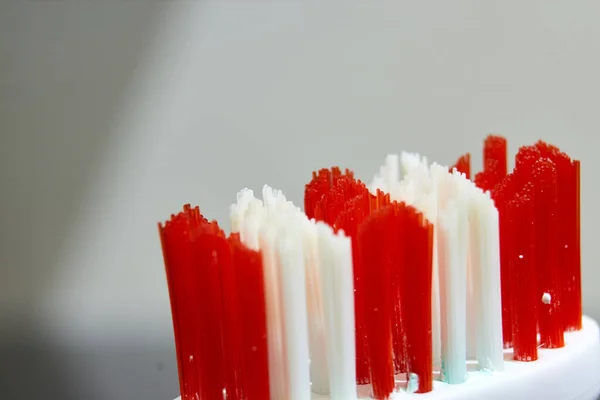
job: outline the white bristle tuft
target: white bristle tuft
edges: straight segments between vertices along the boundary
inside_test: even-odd
[[[321,290],[325,319],[327,356],[329,363],[329,384],[331,400],[352,400],[357,398],[356,381],[355,352],[354,319],[354,301],[352,259],[350,239],[342,234],[335,235],[331,227],[322,223],[317,224],[319,248],[319,258],[321,278]]]
[[[287,358],[287,348],[283,328],[283,314],[281,294],[281,276],[276,245],[279,233],[275,224],[267,224],[260,232],[260,246],[263,257],[263,265],[265,285],[265,297],[267,320],[267,334],[270,390],[271,398],[286,398],[288,391],[288,378],[287,365],[285,361]]]
[[[237,193],[237,203],[230,206],[230,222],[231,232],[239,232],[241,231],[245,213],[247,208],[250,201],[255,198],[252,189],[245,188]]]
[[[472,241],[471,252],[471,258],[473,265],[473,302],[475,306],[475,314],[477,338],[477,358],[480,368],[493,371],[500,371],[504,369],[502,330],[501,299],[499,253],[499,229],[498,212],[489,196],[473,186],[472,203],[469,216]]]
[[[287,350],[287,356],[286,360],[288,375],[288,383],[289,387],[286,399],[295,400],[307,400],[311,399],[310,377],[307,308],[303,246],[301,233],[295,223],[293,216],[283,225],[279,225],[283,236],[278,245],[278,253],[281,270],[281,282],[284,328],[284,333]]]
[[[438,235],[441,317],[441,330],[442,374],[444,381],[453,384],[463,383],[467,377],[466,360],[466,345],[467,341],[466,330],[466,288],[467,222],[466,207],[464,199],[450,200],[439,214]]]
[[[326,349],[326,326],[321,295],[323,291],[322,272],[320,269],[319,244],[318,234],[316,225],[304,217],[302,223],[304,238],[304,253],[306,269],[306,286],[308,315],[311,387],[313,392],[324,395],[329,394],[330,390],[330,379],[328,367],[328,355]]]

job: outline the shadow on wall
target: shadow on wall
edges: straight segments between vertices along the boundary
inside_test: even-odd
[[[152,45],[164,9],[153,2],[7,2],[0,5],[0,181],[2,189],[2,210],[0,216],[0,398],[54,399],[66,400],[90,397],[90,393],[73,393],[81,385],[68,370],[65,357],[76,352],[56,349],[31,318],[32,311],[44,292],[44,286],[56,271],[63,240],[84,195],[94,172],[110,140],[109,134],[122,102],[146,52]],[[81,362],[80,367],[85,369],[87,363]]]

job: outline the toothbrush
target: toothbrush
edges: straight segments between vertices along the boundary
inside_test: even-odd
[[[304,212],[286,199],[282,192],[265,186],[259,200],[250,189],[243,189],[230,209],[231,233],[228,237],[215,221],[208,221],[196,207],[187,206],[159,227],[173,317],[181,399],[342,400],[418,397],[435,399],[529,397],[546,389],[561,394],[560,386],[542,385],[541,374],[553,374],[558,361],[578,364],[562,366],[575,372],[600,366],[600,341],[596,324],[582,315],[581,300],[579,215],[579,162],[544,141],[519,149],[514,172],[507,169],[507,141],[499,135],[490,135],[484,140],[484,168],[471,179],[470,153],[463,155],[450,169],[411,152],[388,156],[370,186],[355,178],[354,172],[335,167],[314,172],[305,189]],[[575,379],[589,388],[589,398],[600,392],[600,379],[578,374]]]

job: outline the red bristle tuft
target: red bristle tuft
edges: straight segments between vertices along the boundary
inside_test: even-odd
[[[369,361],[371,382],[373,394],[376,399],[388,399],[395,388],[392,337],[392,325],[391,266],[389,255],[389,250],[399,244],[389,242],[393,237],[390,231],[394,229],[394,209],[390,206],[375,212],[359,227],[358,237],[359,253],[361,257],[361,264],[365,266],[362,276],[362,283],[361,287],[364,291],[363,306],[365,329],[367,340],[367,350]]]
[[[363,280],[365,321],[367,325],[367,343],[373,391],[376,398],[387,398],[394,386],[394,370],[402,370],[419,377],[419,393],[432,391],[432,365],[431,304],[433,225],[429,224],[417,210],[402,203],[394,202],[374,212],[361,226],[358,235],[358,245],[362,263],[365,267]]]
[[[576,243],[577,206],[578,208],[577,195],[578,188],[576,167],[568,155],[562,152],[555,146],[539,141],[536,146],[542,156],[550,159],[555,163],[557,176],[557,187],[558,209],[557,217],[558,231],[558,250],[561,291],[561,311],[566,330],[581,330],[582,313],[581,300],[580,265],[577,258],[579,247]]]
[[[468,179],[471,179],[471,170],[470,153],[465,153],[467,154],[462,155],[452,167],[450,167],[449,171],[452,172],[454,168],[455,169],[460,173],[464,173]]]
[[[175,215],[160,228],[161,238],[170,293],[180,376],[180,391],[184,400],[200,397],[211,400],[222,399],[225,382],[223,351],[221,344],[222,331],[221,296],[220,278],[218,273],[220,264],[229,262],[229,247],[216,223],[208,223],[201,215],[198,208],[192,208],[187,204],[181,213]]]
[[[566,328],[579,330],[582,329],[582,303],[581,280],[581,259],[580,226],[580,160],[574,160],[573,163],[575,187],[574,199],[573,202],[575,203],[574,220],[572,223],[572,234],[574,247],[572,256],[573,258],[572,270],[574,278],[573,291],[573,307],[569,315],[573,317],[567,321]]]
[[[434,227],[415,208],[403,206],[396,208],[397,225],[404,230],[403,235],[404,242],[403,249],[403,262],[399,267],[403,269],[401,286],[402,290],[401,297],[402,321],[406,337],[406,344],[407,372],[417,374],[419,383],[418,392],[423,393],[429,392],[433,389],[432,352],[432,316],[431,312],[432,280],[433,232]]]
[[[476,174],[475,173],[474,182],[476,186],[484,191],[492,191],[496,185],[499,182],[493,174],[488,171],[484,170]]]
[[[560,275],[557,250],[558,238],[557,214],[558,210],[557,195],[557,178],[555,164],[547,158],[542,158],[535,162],[532,171],[532,181],[535,191],[534,197],[535,205],[535,250],[536,268],[538,276],[538,302],[539,326],[541,345],[548,348],[564,347],[564,329],[561,311],[561,304]]]
[[[235,271],[235,285],[237,301],[234,309],[227,309],[228,313],[238,312],[235,316],[238,321],[235,326],[228,325],[229,330],[240,328],[237,333],[242,364],[241,376],[237,376],[242,381],[242,398],[248,400],[261,400],[270,398],[267,336],[267,329],[264,280],[262,258],[260,253],[247,248],[240,242],[239,235],[234,234],[229,239]],[[233,398],[228,394],[227,399]]]
[[[553,145],[547,143],[541,140],[539,140],[539,141],[535,143],[535,147],[537,148],[540,153],[540,156],[545,158],[549,158],[554,160],[555,158],[560,152],[559,148]]]
[[[358,227],[368,216],[370,212],[369,203],[370,194],[367,192],[350,200],[345,204],[345,208],[338,216],[334,225],[337,230],[342,229],[351,240],[354,282],[355,308],[355,335],[356,357],[356,378],[358,384],[366,384],[370,383],[370,373],[369,362],[367,352],[366,333],[366,329],[364,313],[364,291],[362,287],[363,277],[365,267],[362,263],[359,254],[357,235]]]
[[[232,252],[231,257],[231,261],[220,265],[222,297],[223,332],[222,341],[224,358],[226,367],[225,376],[225,386],[227,399],[240,400],[244,397],[243,386],[244,370],[242,356],[242,340],[244,329],[243,325],[238,316],[240,313],[238,297],[237,272],[239,268]],[[227,240],[231,252],[232,244],[232,240],[239,243],[239,234],[234,234]]]
[[[367,187],[360,180],[356,180],[351,176],[346,175],[338,178],[330,190],[322,196],[315,206],[314,219],[325,222],[331,226],[333,226],[338,216],[342,211],[348,201],[357,196],[368,192]]]
[[[226,386],[226,368],[222,344],[224,319],[221,309],[222,305],[221,270],[231,263],[231,256],[229,246],[226,239],[215,223],[200,226],[200,232],[192,243],[193,251],[193,266],[198,272],[188,279],[196,280],[194,296],[198,302],[188,304],[194,313],[189,318],[196,321],[198,327],[197,336],[191,338],[196,341],[198,348],[198,355],[189,362],[197,362],[200,381],[200,398],[211,400],[223,399],[223,390]]]
[[[347,169],[342,173],[339,167],[333,167],[330,169],[323,168],[317,172],[313,172],[311,181],[305,185],[304,204],[305,212],[309,219],[315,218],[315,208],[318,202],[320,201],[324,194],[328,193],[336,183],[338,179],[345,176],[353,179],[353,172]]]
[[[507,204],[514,196],[516,188],[516,179],[513,174],[509,174],[492,190],[492,197],[499,214],[500,265],[501,277],[501,293],[502,315],[503,343],[505,349],[512,346],[513,331],[512,333],[512,321],[511,300],[513,291],[510,276],[509,257],[509,247],[508,242],[512,237],[508,227]]]
[[[484,170],[488,172],[494,178],[495,182],[492,184],[496,184],[507,175],[507,142],[504,137],[496,135],[488,135],[484,142],[483,158]]]
[[[535,224],[534,189],[530,182],[506,205],[505,209],[507,224],[505,240],[507,241],[509,257],[510,281],[512,292],[511,302],[512,320],[512,339],[515,359],[521,361],[537,361],[537,311],[539,300],[536,276],[535,249]]]
[[[515,168],[514,173],[517,179],[518,185],[520,187],[532,181],[533,177],[534,163],[540,159],[541,155],[536,146],[522,146],[518,151],[515,157]]]

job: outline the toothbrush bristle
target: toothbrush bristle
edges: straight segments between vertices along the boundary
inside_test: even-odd
[[[353,172],[347,169],[342,173],[340,167],[333,167],[330,169],[324,168],[319,170],[318,172],[313,172],[311,181],[305,185],[304,200],[304,207],[306,215],[310,219],[315,218],[315,208],[325,193],[326,195],[336,183],[339,178],[344,176],[352,179],[354,175]]]
[[[491,174],[495,182],[492,182],[492,186],[496,184],[507,175],[507,142],[504,137],[496,135],[488,135],[484,142],[483,158],[484,170]]]
[[[558,258],[558,233],[557,218],[558,208],[556,167],[550,159],[540,158],[534,163],[532,175],[534,191],[535,213],[535,250],[536,268],[538,279],[538,297],[540,302],[538,307],[540,339],[542,347],[553,348],[564,346],[563,323],[561,312],[561,295],[560,274]],[[548,301],[541,300],[548,297]]]
[[[541,141],[518,149],[513,172],[507,169],[507,140],[502,136],[488,135],[483,144],[483,170],[472,177],[470,153],[465,153],[452,168],[433,163],[416,153],[389,154],[370,186],[355,178],[353,172],[335,167],[316,170],[304,191],[304,213],[279,191],[264,185],[260,201],[249,188],[241,190],[230,210],[231,235],[227,236],[215,221],[206,220],[198,208],[185,204],[182,211],[158,225],[169,292],[182,400],[306,400],[314,393],[332,400],[356,399],[368,383],[372,399],[387,400],[399,393],[425,393],[433,390],[434,369],[445,384],[463,384],[470,375],[468,361],[475,361],[479,371],[501,372],[505,367],[504,349],[512,348],[513,358],[520,362],[537,361],[539,348],[557,348],[565,346],[564,332],[582,329],[580,227],[580,164],[557,147]]]
[[[508,260],[510,272],[509,280],[512,290],[511,306],[512,316],[512,340],[515,359],[521,361],[537,361],[537,320],[538,298],[535,256],[535,221],[533,184],[528,184],[505,206],[506,220],[506,238],[509,256]]]
[[[468,178],[466,179],[471,179],[471,168],[470,153],[466,153],[460,157],[452,167],[450,167],[449,171],[452,172],[452,170],[456,169],[459,173],[463,173]]]
[[[390,230],[395,228],[394,223],[394,211],[391,206],[372,213],[360,227],[357,238],[361,263],[364,267],[361,287],[364,291],[363,306],[368,357],[370,369],[370,378],[373,395],[378,399],[387,399],[395,388],[392,336],[392,311],[391,278],[392,269],[398,268],[398,260],[390,260],[390,250],[401,244],[393,241],[394,237]]]
[[[175,331],[182,399],[195,399],[222,400],[225,389],[228,399],[263,399],[269,396],[269,374],[267,361],[265,312],[262,261],[260,253],[248,249],[240,243],[238,234],[232,234],[228,239],[215,221],[209,222],[201,215],[198,207],[192,208],[186,204],[184,210],[159,227],[165,260]]]
[[[423,215],[412,207],[396,208],[397,217],[404,218],[403,222],[398,229],[404,228],[403,236],[404,240],[403,259],[400,267],[403,271],[400,284],[402,289],[401,298],[402,322],[406,337],[406,355],[407,371],[408,375],[415,374],[418,379],[418,393],[425,393],[432,390],[432,312],[431,304],[432,296],[432,273],[433,225],[424,219]]]
[[[229,332],[237,342],[236,350],[241,356],[242,361],[240,375],[243,391],[240,399],[251,399],[258,400],[270,398],[267,338],[267,329],[265,295],[265,285],[263,275],[263,266],[261,253],[249,249],[241,243],[239,235],[232,234],[229,241],[231,248],[233,265],[235,265],[235,283],[234,294],[237,298],[236,308],[227,308],[224,312],[238,319],[238,326],[228,326]],[[240,328],[238,332],[230,332],[236,328]]]
[[[575,164],[566,153],[560,151],[556,146],[551,145],[539,140],[536,145],[542,157],[546,157],[555,163],[557,178],[557,192],[558,210],[557,214],[558,236],[558,254],[560,274],[560,282],[562,286],[561,310],[566,330],[576,330],[581,329],[581,296],[580,267],[577,254],[579,247],[576,243],[578,234],[578,227],[576,226],[578,201],[578,172]]]
[[[501,281],[502,324],[504,349],[512,347],[513,330],[513,323],[511,305],[514,290],[510,277],[510,268],[509,264],[510,256],[510,252],[508,243],[512,236],[509,226],[507,211],[507,204],[513,199],[517,185],[515,176],[511,173],[506,176],[500,183],[496,185],[492,192],[493,199],[499,214],[500,259]]]
[[[363,307],[364,301],[363,275],[365,270],[368,266],[363,263],[359,254],[358,243],[356,239],[359,225],[370,215],[370,204],[369,199],[371,195],[367,191],[363,194],[355,197],[347,202],[343,211],[339,214],[335,224],[336,229],[342,229],[351,239],[354,282],[355,330],[356,362],[356,378],[358,384],[366,384],[370,383],[370,374],[369,361],[367,353],[366,332],[366,324]]]

